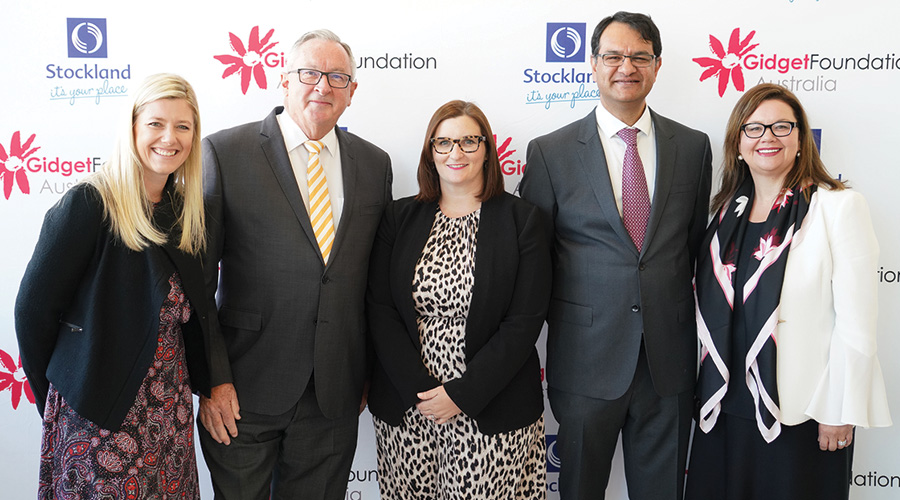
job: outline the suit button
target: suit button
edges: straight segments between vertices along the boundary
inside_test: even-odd
[[[642,263],[641,265],[640,263],[638,269],[641,271],[645,270],[645,265]]]
[[[330,279],[327,275],[325,276],[323,276],[321,281],[324,285],[325,284],[329,283]]]
[[[640,311],[640,307],[637,305],[633,305],[631,309],[632,311],[636,313]]]

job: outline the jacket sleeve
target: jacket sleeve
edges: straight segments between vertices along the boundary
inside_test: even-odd
[[[57,342],[62,316],[71,303],[83,278],[97,250],[103,231],[103,215],[102,202],[94,189],[83,186],[73,188],[53,207],[46,213],[40,235],[32,257],[26,268],[18,293],[15,306],[15,327],[24,370],[34,395],[38,411],[43,416],[49,385],[46,373]]]
[[[552,236],[555,231],[555,218],[558,208],[551,177],[549,173],[541,146],[538,140],[533,140],[528,144],[526,160],[527,166],[519,187],[519,192],[522,198],[536,205],[545,213],[548,226],[548,234]]]
[[[879,249],[866,202],[860,193],[847,190],[837,193],[835,206],[827,210],[826,219],[833,270],[831,278],[835,318],[830,345],[828,363],[807,410],[807,414],[820,423],[835,425],[851,424],[864,427],[878,427],[891,425],[883,376],[876,352],[877,312],[877,268]]]
[[[366,310],[370,337],[378,360],[401,397],[407,409],[420,401],[415,394],[440,386],[440,381],[430,374],[423,363],[419,348],[413,341],[412,335],[418,335],[418,332],[409,332],[393,298],[392,289],[392,275],[398,271],[391,268],[394,245],[397,240],[397,222],[394,210],[397,204],[391,202],[385,211],[374,242],[369,269],[369,275],[366,299]],[[412,289],[408,288],[400,293],[410,293]]]
[[[519,231],[517,240],[518,260],[509,305],[496,330],[485,344],[466,364],[466,371],[461,378],[446,382],[444,386],[449,396],[462,411],[471,417],[477,416],[511,381],[534,351],[548,309],[551,289],[550,239],[545,217],[539,208],[532,206]]]
[[[204,206],[206,211],[207,249],[203,263],[204,277],[206,282],[209,335],[209,356],[210,388],[233,381],[229,358],[217,314],[216,293],[218,287],[219,263],[222,254],[225,235],[224,206],[221,175],[216,149],[208,137],[202,140],[202,152],[204,199]]]

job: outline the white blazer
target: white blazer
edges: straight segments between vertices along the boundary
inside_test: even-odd
[[[776,335],[777,349],[777,380],[783,425],[795,425],[810,419],[829,425],[851,424],[863,427],[879,427],[892,425],[881,367],[876,354],[877,310],[877,267],[879,251],[866,201],[862,195],[852,190],[833,191],[821,186],[814,195],[801,229],[792,243],[786,266]]]

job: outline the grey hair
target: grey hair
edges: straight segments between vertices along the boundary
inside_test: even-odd
[[[341,45],[349,57],[350,63],[351,80],[356,81],[356,63],[351,49],[349,45],[341,40],[335,33],[327,29],[317,29],[306,33],[299,38],[293,45],[290,50],[288,58],[289,63],[293,63],[297,52],[302,45],[307,42],[313,40],[325,40],[335,42]]]

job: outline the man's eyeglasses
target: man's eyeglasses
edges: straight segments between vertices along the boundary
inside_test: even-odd
[[[760,123],[749,123],[742,126],[741,129],[748,138],[754,139],[761,138],[765,133],[766,129],[769,129],[775,137],[784,137],[790,135],[793,129],[797,124],[796,122],[780,121],[767,125]]]
[[[635,67],[647,67],[651,66],[657,57],[656,55],[643,54],[637,55],[607,54],[599,54],[594,57],[599,57],[605,66],[610,67],[619,67],[623,65],[626,58],[631,60],[631,64]]]
[[[486,140],[486,136],[465,136],[459,139],[452,139],[444,137],[437,137],[430,140],[432,146],[435,152],[439,154],[449,154],[453,149],[454,145],[458,145],[461,151],[465,153],[473,153],[478,150],[481,142]]]
[[[351,75],[338,72],[324,72],[312,69],[300,68],[300,69],[288,71],[288,73],[298,73],[300,82],[309,85],[317,85],[324,75],[327,81],[332,88],[341,89],[348,87],[352,79]]]

